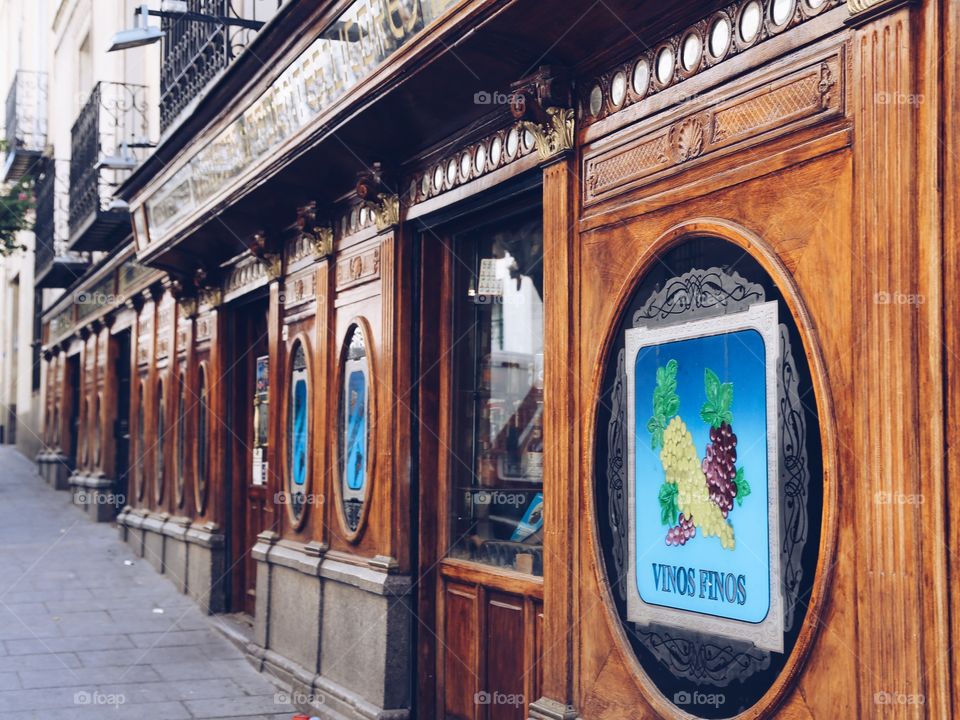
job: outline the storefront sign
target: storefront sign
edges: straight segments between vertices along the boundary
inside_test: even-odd
[[[629,518],[627,620],[643,624],[656,623],[749,641],[761,649],[783,652],[784,616],[780,585],[780,498],[777,441],[777,371],[779,360],[778,302],[757,303],[745,311],[671,325],[632,328],[625,331],[628,421],[628,513]]]
[[[146,202],[147,213],[133,211],[139,253],[148,252],[150,246],[161,243],[179,221],[237,182],[242,175],[260,161],[272,159],[278,146],[305,128],[400,48],[416,36],[453,4],[453,0],[356,0],[278,77],[266,91],[163,184]]]

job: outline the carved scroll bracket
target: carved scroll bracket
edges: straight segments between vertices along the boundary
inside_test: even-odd
[[[560,107],[550,107],[545,109],[549,120],[543,124],[530,121],[521,121],[521,126],[532,134],[539,157],[542,162],[552,160],[564,155],[573,149],[575,122],[573,109]]]
[[[378,231],[382,231],[399,224],[400,220],[400,203],[398,195],[385,193],[381,193],[377,195],[375,200],[366,200],[363,205],[373,216]]]

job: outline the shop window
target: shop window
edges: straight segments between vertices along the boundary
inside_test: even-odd
[[[370,390],[370,376],[365,334],[358,324],[352,324],[346,334],[342,359],[339,418],[338,449],[340,480],[339,484],[344,522],[349,533],[359,533],[370,480],[369,438],[371,405]]]
[[[454,370],[453,422],[454,432],[451,466],[453,508],[450,555],[538,575],[542,575],[543,502],[543,318],[542,232],[539,217],[458,236],[455,243]]]
[[[308,369],[303,342],[297,341],[294,346],[291,358],[287,431],[288,435],[287,462],[287,503],[294,525],[298,526],[302,523],[307,503],[307,485],[309,478],[309,390]]]
[[[186,387],[184,374],[181,372],[178,378],[177,423],[176,458],[176,501],[178,506],[182,506],[184,498],[186,441]]]
[[[197,412],[197,461],[195,479],[195,500],[198,513],[203,513],[205,505],[207,485],[208,459],[208,410],[209,400],[205,365],[201,365],[199,369],[199,382]]]
[[[157,390],[156,421],[156,438],[154,452],[154,472],[155,495],[157,503],[162,502],[164,485],[164,463],[163,440],[166,430],[164,412],[164,389],[162,381],[158,381]]]

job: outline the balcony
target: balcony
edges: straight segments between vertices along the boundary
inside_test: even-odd
[[[69,249],[79,251],[111,249],[131,231],[128,208],[124,202],[114,200],[114,191],[130,174],[143,158],[144,148],[149,147],[146,96],[146,86],[101,81],[95,87],[73,126],[71,133],[71,146],[69,208]]]
[[[45,73],[22,71],[16,71],[7,96],[6,105],[5,127],[6,155],[2,170],[4,182],[12,182],[21,179],[39,159],[44,151],[47,133],[47,77]]]
[[[165,33],[162,46],[160,118],[161,134],[173,124],[183,111],[256,35],[255,30],[163,18],[161,26]],[[286,0],[257,0],[234,3],[230,0],[188,0],[188,11],[219,17],[241,17],[252,20],[267,21]]]
[[[69,167],[68,161],[42,157],[37,164],[38,171],[35,183],[36,202],[34,231],[35,239],[36,288],[63,288],[68,286],[88,268],[88,259],[82,255],[67,250],[67,220],[69,205],[67,182]]]

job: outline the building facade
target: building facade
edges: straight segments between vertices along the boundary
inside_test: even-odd
[[[356,0],[330,3],[190,3],[197,12],[267,21],[258,31],[166,18],[156,67],[160,91],[128,106],[109,143],[82,134],[100,126],[85,104],[72,127],[68,252],[99,252],[42,315],[42,476],[64,488],[98,520],[115,520],[122,537],[221,623],[259,668],[297,689],[303,707],[327,718],[518,718],[951,716],[960,698],[951,673],[960,626],[949,583],[956,546],[947,482],[957,461],[946,452],[956,394],[956,141],[959,8],[955,3],[853,0],[746,0],[672,5],[461,0]],[[96,175],[93,200],[78,198],[86,172]]]

